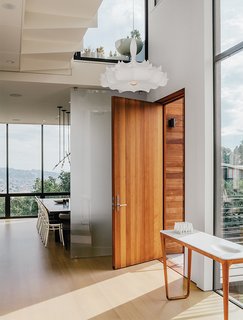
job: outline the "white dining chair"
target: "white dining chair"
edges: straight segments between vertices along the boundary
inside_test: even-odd
[[[42,204],[43,203],[41,203],[39,198],[36,196],[35,197],[35,201],[37,202],[38,210],[38,214],[36,227],[39,234],[41,233],[41,231],[43,220]]]
[[[40,235],[42,241],[45,246],[46,247],[47,247],[49,236],[49,232],[52,231],[58,231],[59,233],[60,242],[61,242],[63,246],[65,245],[64,241],[63,232],[63,224],[56,221],[52,221],[49,219],[49,215],[47,210],[46,208],[41,201],[37,198],[36,200],[38,204],[38,214],[37,225],[37,229]]]

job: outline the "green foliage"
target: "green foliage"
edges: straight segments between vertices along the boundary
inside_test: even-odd
[[[224,180],[224,189],[226,192],[228,196],[232,196],[235,195],[235,192],[233,188],[233,181],[231,180],[227,180],[229,181]]]
[[[11,216],[26,216],[37,215],[37,204],[34,198],[35,197],[24,196],[26,197],[12,197],[11,200]]]
[[[235,147],[233,151],[233,164],[239,165],[243,165],[243,141],[241,141],[240,145]]]
[[[38,211],[37,204],[34,197],[28,196],[24,196],[20,197],[11,197],[11,216],[36,216]],[[70,172],[61,171],[61,172],[57,178],[54,178],[50,176],[44,180],[44,192],[47,193],[70,192]],[[33,187],[33,193],[41,193],[41,179],[36,177]],[[5,210],[5,205],[4,198],[0,199],[0,216],[4,216]]]
[[[3,217],[5,214],[5,198],[4,197],[0,197],[0,217]]]
[[[135,37],[133,38],[140,40],[141,40],[141,36],[139,30],[136,29],[132,31],[131,31],[130,35],[131,33],[131,38]]]
[[[66,172],[62,171],[61,172],[58,178],[59,182],[60,180],[59,186],[61,190],[61,191],[66,192],[70,192],[70,172]]]
[[[46,178],[44,181],[44,192],[60,192],[60,187],[55,178],[49,176],[47,180]],[[37,193],[40,193],[41,191],[41,179],[39,178],[38,177],[35,181],[33,188],[33,191]]]
[[[222,179],[222,200],[223,200],[222,204],[223,226],[226,229],[234,227],[238,227],[242,225],[243,221],[243,182],[241,170],[237,174],[233,174],[231,178]],[[223,147],[221,149],[221,158],[222,163],[227,164],[231,164],[233,167],[230,169],[230,165],[228,170],[239,170],[241,169],[237,166],[243,166],[243,140],[239,145],[235,147],[233,151],[229,148]]]
[[[55,178],[50,176],[46,179],[44,181],[44,192],[46,193],[65,192],[70,192],[70,172],[66,172],[62,171],[61,172],[58,177],[59,178]],[[35,181],[33,188],[33,191],[37,193],[40,193],[41,191],[41,179],[39,178],[38,177]]]
[[[232,153],[232,152],[230,148],[222,147],[221,150],[221,158],[223,163],[229,164],[230,162],[230,157]]]

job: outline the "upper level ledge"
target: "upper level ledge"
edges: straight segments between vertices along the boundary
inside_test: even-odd
[[[81,61],[73,60],[71,70],[57,70],[56,74],[53,73],[53,70],[50,71],[46,70],[45,73],[35,72],[16,72],[0,71],[0,81],[26,82],[44,83],[57,84],[64,84],[72,86],[87,87],[100,87],[100,75],[104,72],[107,65],[112,63],[98,62]]]

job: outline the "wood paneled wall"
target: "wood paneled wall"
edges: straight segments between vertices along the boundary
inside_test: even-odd
[[[174,222],[180,222],[185,220],[184,199],[185,194],[184,189],[185,161],[185,139],[184,106],[184,97],[164,105],[164,159],[163,163],[164,167],[164,229],[174,229]],[[178,253],[182,252],[182,248],[178,246],[178,244],[168,241],[167,246],[167,253]],[[168,122],[171,118],[175,118],[175,127],[169,127]]]

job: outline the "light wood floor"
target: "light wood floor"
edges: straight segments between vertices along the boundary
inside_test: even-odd
[[[131,320],[156,319],[167,320],[171,319],[180,320],[190,319],[211,320],[223,320],[222,305],[222,298],[217,294],[210,292],[202,292],[192,285],[192,292],[189,298],[185,300],[170,302],[166,301],[163,278],[162,264],[157,261],[146,263],[132,267],[114,271],[111,267],[111,258],[107,257],[91,259],[69,259],[68,254],[61,245],[55,244],[51,238],[49,248],[44,248],[40,240],[35,227],[35,219],[6,222],[0,221],[0,314],[2,320],[41,320],[45,319],[74,320],[90,319],[103,320],[118,319]],[[179,293],[181,289],[181,278],[179,274],[171,270],[169,274],[173,292]],[[243,320],[243,311],[231,303],[230,308],[230,320]]]

